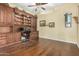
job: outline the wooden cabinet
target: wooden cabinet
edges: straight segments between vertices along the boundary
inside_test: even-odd
[[[38,41],[38,31],[33,31],[35,32],[31,32],[30,37],[30,41]]]
[[[1,4],[0,7],[0,22],[4,23],[5,17],[5,10],[3,6]]]
[[[5,15],[6,20],[6,24],[7,23],[11,24],[9,25],[13,24],[13,9],[10,7],[6,7],[5,11],[6,9],[5,13],[6,17]]]
[[[14,32],[16,33],[8,33],[7,36],[7,41],[8,43],[12,43],[20,41],[21,34],[18,32]]]
[[[14,39],[16,42],[21,41],[21,33],[20,32],[16,32],[15,34],[14,32]]]
[[[9,44],[15,42],[14,38],[14,34],[12,33],[8,33],[7,36],[7,43]]]
[[[20,41],[21,34],[18,32],[14,32],[16,33],[0,33],[0,45],[4,45],[14,43]]]
[[[0,4],[0,23],[6,25],[4,26],[8,26],[12,24],[13,24],[13,9],[12,8],[7,6],[8,5]],[[0,26],[1,26],[1,25],[0,24]]]
[[[31,23],[32,31],[37,31],[37,16],[32,16],[31,19]]]

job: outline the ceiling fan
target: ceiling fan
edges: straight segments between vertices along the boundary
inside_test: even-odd
[[[47,9],[43,6],[49,3],[36,3],[32,5],[28,5],[28,7],[35,7],[35,12],[39,11],[38,10],[38,8],[42,8],[40,9],[45,10]]]

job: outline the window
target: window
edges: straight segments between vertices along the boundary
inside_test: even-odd
[[[68,14],[69,13],[65,13],[65,27],[70,28],[72,25],[72,13]]]

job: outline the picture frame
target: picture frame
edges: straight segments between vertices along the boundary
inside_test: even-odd
[[[55,27],[55,22],[49,22],[49,26],[50,28]]]
[[[42,27],[46,26],[46,20],[41,20],[40,23],[41,28]]]

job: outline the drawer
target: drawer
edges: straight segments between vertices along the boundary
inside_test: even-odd
[[[0,40],[7,39],[7,37],[0,37]]]
[[[11,28],[9,27],[0,27],[0,33],[7,33],[11,31]],[[2,34],[0,35],[4,35],[6,34]]]
[[[7,34],[0,34],[0,37],[6,37]]]
[[[5,40],[0,40],[0,45],[6,45],[7,43],[7,41]]]

